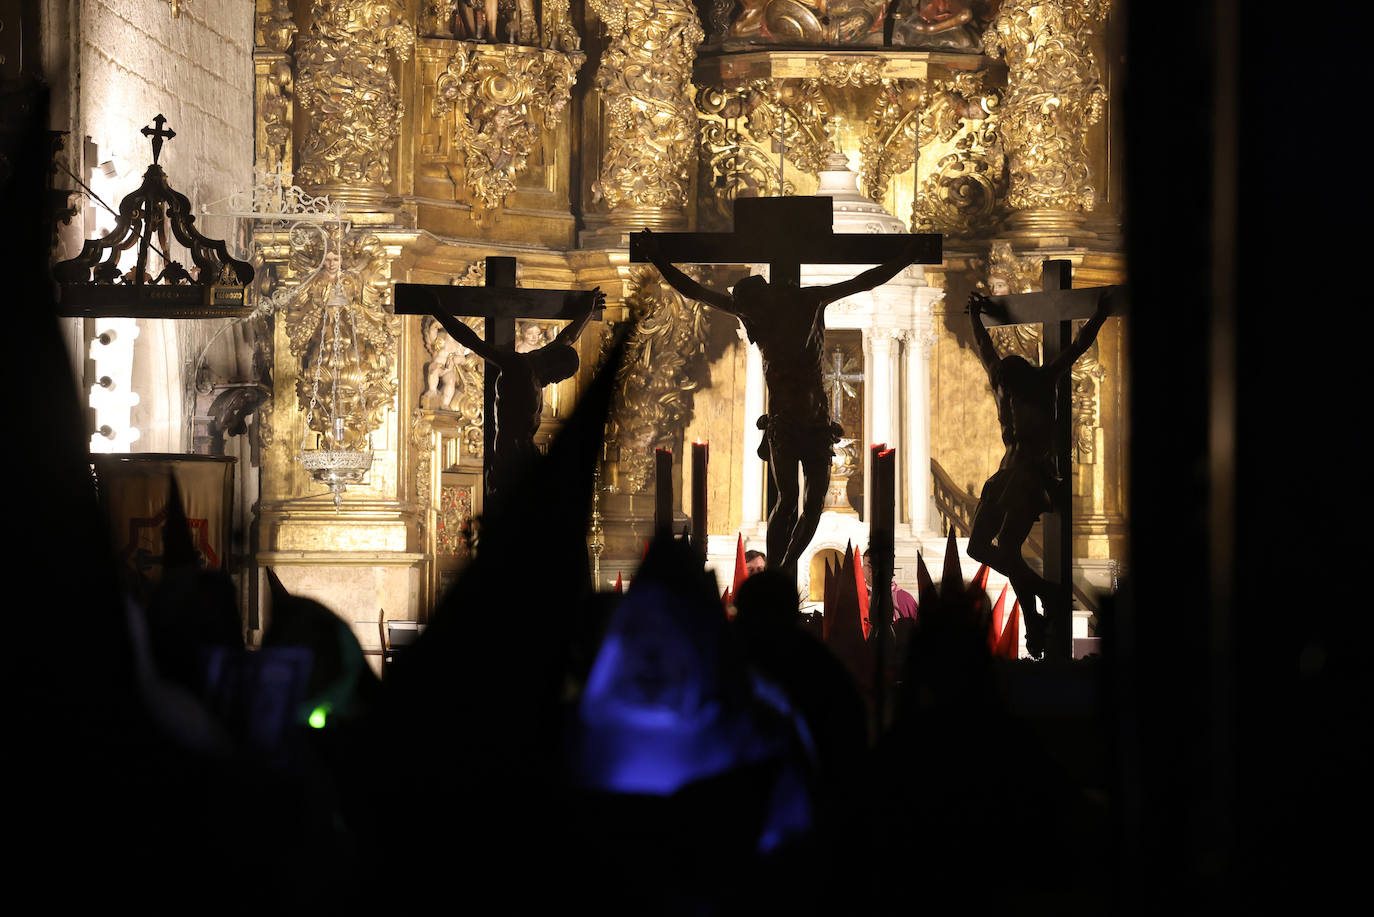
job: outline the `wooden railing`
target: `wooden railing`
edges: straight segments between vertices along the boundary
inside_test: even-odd
[[[941,533],[947,535],[952,528],[957,537],[970,537],[973,516],[979,501],[972,492],[961,489],[945,469],[932,456],[931,463],[934,503],[942,519]],[[1075,580],[1072,585],[1073,594],[1084,607],[1093,612],[1098,611],[1098,602]],[[1043,559],[1043,547],[1032,534],[1027,537],[1025,544],[1032,555]]]

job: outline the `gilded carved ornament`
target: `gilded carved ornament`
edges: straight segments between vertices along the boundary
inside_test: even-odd
[[[865,126],[865,133],[861,143],[861,180],[865,195],[880,203],[886,195],[889,183],[893,176],[912,167],[918,155],[921,114],[926,102],[926,82],[917,80],[883,80],[880,92]]]
[[[950,140],[961,131],[973,135],[997,99],[982,89],[982,73],[962,73],[931,80],[884,76],[893,61],[879,54],[862,57],[829,55],[817,61],[815,76],[754,81],[728,89],[709,87],[699,90],[697,106],[703,117],[701,132],[702,153],[720,204],[742,192],[777,193],[779,152],[796,168],[814,176],[826,167],[827,157],[838,150],[836,131],[841,121],[855,116],[865,121],[860,147],[862,188],[867,196],[881,202],[893,176],[911,168],[932,139]],[[995,208],[995,193],[973,194],[947,165],[943,180],[947,186],[941,224],[984,225]],[[961,158],[984,190],[992,193],[996,171],[985,148],[993,139],[985,128],[969,141]]]
[[[392,179],[390,162],[404,107],[389,65],[389,56],[408,61],[415,43],[415,32],[404,20],[401,9],[391,0],[313,0],[310,30],[299,44],[297,93],[309,118],[309,130],[301,149],[297,177],[303,184],[319,187],[349,186],[349,190],[382,193]]]
[[[789,162],[802,171],[814,176],[825,167],[826,157],[837,150],[833,135],[837,114],[824,91],[825,84],[814,77],[796,80],[758,81],[752,84],[761,102],[750,114],[747,122],[749,131],[760,142],[781,150]]]
[[[473,485],[445,485],[441,488],[440,503],[436,517],[436,545],[438,554],[451,557],[467,558],[470,553],[470,544],[465,532],[472,519]]]
[[[417,29],[422,36],[496,44],[520,45],[569,52],[580,50],[581,38],[572,25],[568,0],[426,0],[420,5]]]
[[[649,485],[653,470],[654,446],[672,440],[682,433],[691,417],[695,390],[700,386],[700,376],[706,355],[707,319],[704,305],[686,298],[667,285],[654,267],[634,265],[630,270],[625,303],[630,318],[638,323],[628,343],[624,361],[618,373],[615,400],[607,430],[607,442],[619,448],[619,489],[630,494],[642,493]],[[700,269],[686,266],[686,273],[696,273]]]
[[[473,218],[500,207],[516,187],[515,180],[526,168],[529,156],[542,141],[543,131],[554,131],[565,112],[577,72],[586,55],[510,45],[483,45],[472,42],[460,42],[436,84],[435,114],[441,117],[453,113],[455,143],[464,153],[466,185],[474,198]]]
[[[938,144],[952,147],[949,152],[938,156],[921,183],[913,208],[912,220],[914,232],[938,232],[953,236],[968,237],[992,230],[1004,215],[1006,187],[1005,160],[998,131],[1000,95],[984,89],[979,74],[958,74],[952,79],[931,80],[931,97],[921,120],[921,148],[928,150]]]
[[[294,20],[289,0],[259,0],[255,26],[255,108],[258,124],[257,149],[257,169],[269,172],[288,172],[292,169],[290,146],[293,130],[294,73],[290,53],[298,28]]]
[[[726,90],[715,87],[698,88],[695,99],[699,118],[701,169],[713,189],[718,218],[729,226],[732,210],[730,202],[739,197],[771,197],[795,194],[795,186],[779,176],[776,161],[740,124],[740,117],[752,106],[757,90]]]
[[[800,171],[815,175],[825,168],[826,158],[838,149],[832,135],[836,115],[820,78],[777,80],[753,80],[742,86],[724,89],[709,86],[698,91],[697,109],[703,116],[700,133],[702,153],[710,170],[711,180],[722,215],[729,213],[728,201],[738,196],[774,196],[796,192],[779,167],[779,154]],[[842,60],[829,71],[845,82],[865,79],[873,71],[868,67],[851,68]]]
[[[259,0],[255,21],[255,47],[274,52],[285,52],[289,50],[298,31],[290,0]]]
[[[334,418],[329,415],[336,384],[346,404],[365,403],[368,409],[361,425],[349,426],[345,440],[334,447],[359,448],[370,432],[380,427],[397,391],[393,375],[398,318],[388,310],[391,291],[386,249],[376,234],[357,232],[345,234],[338,246],[320,254],[320,241],[312,234],[293,230],[302,237],[292,248],[302,274],[311,266],[321,265],[297,287],[283,313],[289,349],[299,365],[296,390],[298,404],[303,413],[310,410],[322,329],[330,312],[329,300],[337,284],[349,304],[350,320],[340,325],[353,352],[337,364],[327,359],[318,380],[318,395],[309,423],[310,430],[330,438],[335,435]]]
[[[999,129],[1009,168],[1008,203],[1013,210],[1044,209],[1067,211],[1090,211],[1097,196],[1091,180],[1086,145],[1087,128],[1100,118],[1106,100],[1089,42],[1094,25],[1104,19],[1111,4],[1106,0],[1006,0],[984,38],[987,55],[1005,60],[1008,68],[1008,86],[1001,105]]]
[[[684,0],[595,0],[591,3],[612,36],[595,78],[595,88],[603,96],[605,143],[599,175],[592,187],[593,201],[604,201],[609,208],[650,208],[678,212],[687,204],[697,139],[697,113],[692,101],[691,71],[697,48],[704,36],[693,4]]]

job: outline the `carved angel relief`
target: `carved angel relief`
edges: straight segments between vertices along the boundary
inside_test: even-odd
[[[432,316],[425,316],[421,323],[422,339],[430,359],[425,365],[426,387],[420,398],[420,408],[456,414],[462,451],[471,458],[483,455],[484,395],[484,361],[468,349],[452,339]],[[485,281],[485,263],[480,261],[471,265],[454,283],[463,286],[481,286]],[[465,316],[464,320],[479,336],[485,334],[484,319]]]
[[[435,114],[441,117],[453,113],[455,143],[464,152],[465,183],[474,200],[473,218],[501,207],[516,187],[516,178],[525,171],[530,156],[543,141],[544,132],[554,132],[564,115],[578,71],[586,56],[580,51],[565,52],[513,45],[495,46],[462,41],[436,84]]]

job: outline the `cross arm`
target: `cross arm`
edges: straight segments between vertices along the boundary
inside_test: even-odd
[[[1030,323],[1049,323],[1093,318],[1102,302],[1108,302],[1114,312],[1122,308],[1127,304],[1126,286],[1108,286],[986,297],[992,308],[983,311],[983,323],[989,326]]]
[[[889,281],[901,271],[921,257],[924,246],[919,235],[906,236],[907,243],[904,249],[896,256],[875,267],[865,271],[850,279],[819,289],[823,301],[827,304],[857,293],[866,291]]]
[[[883,263],[904,255],[913,244],[915,258],[909,263],[938,264],[942,259],[941,235],[936,234],[896,235],[828,232],[796,238],[782,232],[759,234],[670,232],[654,234],[662,260],[675,263],[864,264]],[[637,264],[652,261],[644,245],[643,233],[630,233],[630,261]]]
[[[545,290],[527,288],[481,287],[404,283],[396,283],[394,298],[395,314],[420,315],[443,313],[487,318],[512,318],[574,321],[590,308],[595,313],[596,291],[577,291]]]

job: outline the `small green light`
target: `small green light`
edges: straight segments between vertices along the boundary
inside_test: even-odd
[[[327,715],[330,711],[330,705],[326,703],[317,707],[309,714],[308,723],[313,728],[319,729],[325,727]]]

